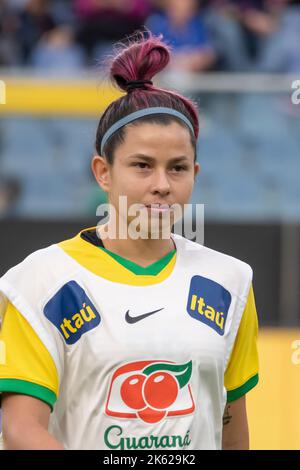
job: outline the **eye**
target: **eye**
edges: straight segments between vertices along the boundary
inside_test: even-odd
[[[149,168],[149,164],[148,164],[144,162],[134,162],[132,166],[142,169],[146,169]]]
[[[187,170],[187,166],[183,165],[175,165],[173,168],[173,170],[177,173]]]

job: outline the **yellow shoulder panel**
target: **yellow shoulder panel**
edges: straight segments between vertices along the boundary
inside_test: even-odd
[[[233,400],[243,395],[254,386],[255,386],[258,380],[258,370],[259,366],[258,359],[257,342],[258,326],[258,322],[254,296],[252,285],[249,292],[247,303],[241,320],[241,321],[233,349],[225,372],[224,381],[228,394],[232,396]],[[239,390],[239,392],[235,394],[234,392]]]
[[[28,382],[46,388],[58,396],[59,382],[57,370],[54,362],[50,354],[38,336],[27,321],[19,311],[9,302],[5,311],[4,318],[0,332],[1,355],[0,370],[0,383],[9,383],[13,380]],[[2,386],[1,387],[2,391],[6,391]]]

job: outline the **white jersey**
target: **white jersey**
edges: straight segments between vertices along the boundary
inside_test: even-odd
[[[55,395],[49,430],[68,449],[97,449],[116,450],[139,449],[221,449],[222,419],[227,397],[224,378],[251,287],[252,270],[246,263],[192,242],[178,235],[172,235],[177,250],[175,258],[159,276],[146,276],[140,280],[124,268],[105,252],[81,239],[80,234],[72,239],[34,252],[21,263],[7,272],[0,280],[3,317],[8,301],[21,314],[48,353],[57,375],[57,391],[54,384],[51,393]],[[24,374],[17,377],[0,366],[0,379],[7,383],[14,378],[25,382]],[[39,386],[51,389],[45,382],[31,379]]]

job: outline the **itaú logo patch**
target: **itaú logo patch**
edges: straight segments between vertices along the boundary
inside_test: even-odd
[[[53,323],[63,337],[66,343],[71,345],[77,342],[83,334],[90,331],[99,325],[101,320],[100,315],[90,299],[82,288],[76,281],[72,280],[64,285],[48,302],[44,308],[44,314],[52,324]]]
[[[224,334],[228,312],[231,302],[231,294],[221,285],[211,280],[198,275],[192,277],[190,287],[187,305],[187,311],[191,317],[207,325],[216,331],[219,335],[223,336]]]
[[[171,416],[181,416],[189,414],[193,412],[195,408],[191,387],[189,383],[192,375],[192,361],[182,364],[178,364],[167,361],[138,361],[123,365],[114,372],[111,382],[105,410],[106,414],[112,417],[138,419],[146,423],[153,424],[161,421],[165,418]]]

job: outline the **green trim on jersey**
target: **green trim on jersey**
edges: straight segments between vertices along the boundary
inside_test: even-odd
[[[46,403],[50,406],[52,412],[53,411],[53,407],[57,399],[55,393],[49,389],[43,386],[30,382],[22,380],[16,379],[4,379],[0,378],[0,392],[9,392],[22,394],[31,396],[37,398]]]
[[[111,251],[101,247],[98,247],[102,250],[108,254],[118,262],[124,267],[132,272],[137,275],[152,275],[154,276],[158,274],[166,267],[173,257],[176,252],[176,249],[174,249],[169,253],[159,260],[155,262],[149,266],[143,267],[112,252]]]
[[[227,391],[227,402],[231,402],[234,401],[243,396],[253,388],[256,386],[259,380],[259,376],[260,375],[256,374],[241,386],[236,389],[229,391]]]

